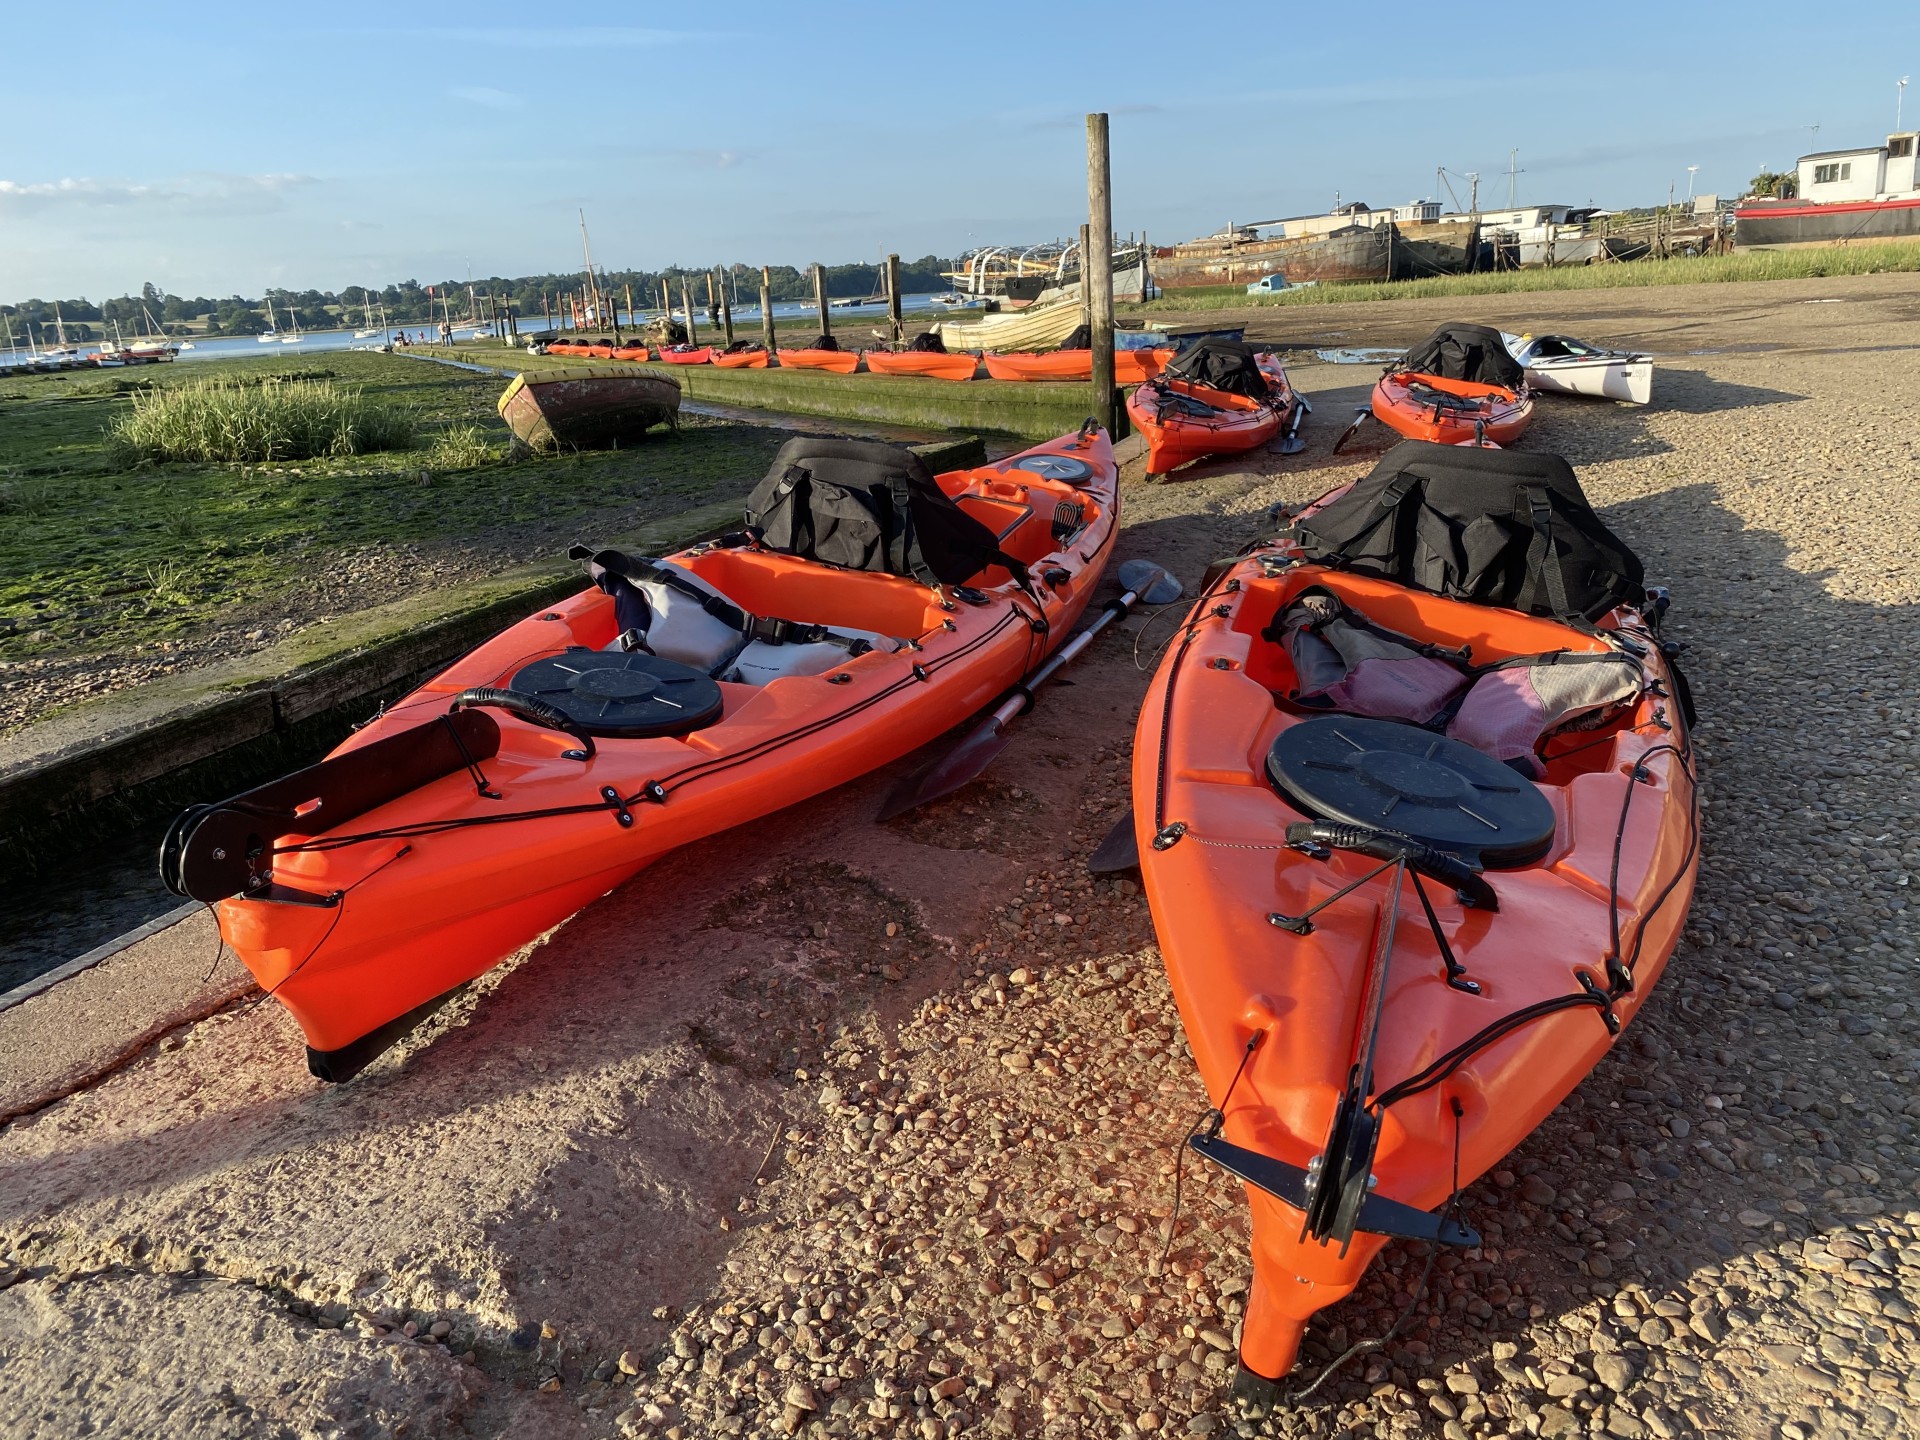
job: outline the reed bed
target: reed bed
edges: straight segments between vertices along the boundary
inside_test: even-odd
[[[1736,252],[1731,254],[1434,277],[1405,281],[1322,285],[1266,296],[1248,295],[1242,286],[1199,287],[1169,291],[1158,301],[1115,307],[1124,313],[1241,309],[1274,306],[1339,304],[1441,297],[1792,279],[1920,271],[1920,241]]]
[[[270,462],[410,449],[414,442],[418,423],[410,408],[369,399],[361,389],[327,380],[291,379],[251,385],[216,379],[132,394],[131,409],[107,426],[108,457],[120,464],[171,462]]]

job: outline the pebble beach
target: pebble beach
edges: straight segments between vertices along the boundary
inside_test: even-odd
[[[1182,607],[1117,626],[1040,704],[982,783],[888,826],[871,819],[896,770],[687,850],[614,892],[488,976],[352,1085],[327,1089],[307,1077],[293,1021],[256,993],[178,1027],[78,1088],[41,1097],[0,1128],[0,1435],[356,1437],[1061,1436],[1872,1438],[1920,1434],[1920,1089],[1913,875],[1920,870],[1920,558],[1918,276],[1892,276],[1312,307],[1256,312],[1248,336],[1292,346],[1294,382],[1315,404],[1305,455],[1236,457],[1149,485],[1130,446],[1120,559],[1153,557],[1193,586],[1207,562],[1270,530],[1269,513],[1363,474],[1384,445],[1328,454],[1375,372],[1314,361],[1316,347],[1404,346],[1447,318],[1559,331],[1659,353],[1651,407],[1546,397],[1522,447],[1564,454],[1603,516],[1675,596],[1668,624],[1699,697],[1704,859],[1686,937],[1643,1012],[1573,1097],[1459,1203],[1485,1244],[1466,1253],[1392,1244],[1354,1295],[1315,1322],[1292,1383],[1305,1386],[1350,1345],[1399,1329],[1288,1408],[1252,1414],[1227,1399],[1249,1270],[1245,1198],[1179,1144],[1205,1107],[1135,879],[1089,876],[1084,859],[1125,810],[1135,709]],[[54,988],[22,1007],[46,1032],[88,1023]]]

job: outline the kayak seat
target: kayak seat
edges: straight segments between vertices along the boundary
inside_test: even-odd
[[[758,686],[779,678],[821,674],[865,653],[899,650],[905,642],[875,629],[839,625],[803,614],[770,614],[748,607],[690,568],[669,562],[615,556],[613,551],[594,557],[601,570],[600,582],[614,597],[618,635],[605,649],[645,653],[686,666],[721,681]],[[802,603],[781,608],[806,610],[803,594],[795,590],[784,599]],[[761,606],[781,601],[762,595]]]

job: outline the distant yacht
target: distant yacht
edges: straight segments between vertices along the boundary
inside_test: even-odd
[[[374,324],[374,304],[369,300],[363,303],[365,326],[354,332],[354,339],[385,338],[389,329],[385,322],[384,305],[381,306],[382,321],[379,325]],[[372,292],[363,292],[364,296]]]
[[[273,305],[270,298],[266,303],[268,323],[267,329],[256,337],[258,343],[266,344],[277,343],[280,338],[276,328],[276,317]]]

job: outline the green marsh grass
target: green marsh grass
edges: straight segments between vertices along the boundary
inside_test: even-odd
[[[362,390],[327,379],[289,379],[253,385],[213,380],[132,393],[130,410],[112,420],[108,433],[108,454],[116,463],[285,461],[410,449],[415,439],[418,420],[409,408],[369,398]]]
[[[475,424],[450,428],[439,435],[423,457],[423,464],[428,471],[441,472],[477,469],[505,462],[508,457],[508,448],[491,440],[488,433]]]
[[[1270,296],[1248,295],[1242,286],[1199,287],[1167,291],[1161,300],[1115,307],[1123,313],[1146,314],[1169,310],[1194,311],[1352,303],[1442,297],[1794,279],[1920,271],[1920,241],[1776,250],[1742,251],[1731,254],[1434,277],[1406,281],[1320,285]]]

